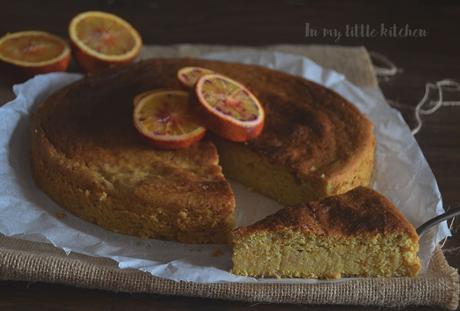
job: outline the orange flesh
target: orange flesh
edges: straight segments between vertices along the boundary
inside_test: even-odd
[[[78,38],[90,49],[106,55],[121,55],[125,54],[133,49],[135,45],[135,41],[129,29],[116,21],[107,18],[95,16],[88,16],[79,22],[76,26],[76,33]]]
[[[19,61],[33,63],[37,63],[47,61],[59,57],[64,49],[64,47],[62,43],[49,37],[42,35],[31,35],[27,36],[14,37],[5,41],[0,45],[0,54],[7,58]]]
[[[154,136],[163,135],[172,135],[170,136],[183,135],[189,133],[200,127],[191,117],[190,114],[188,102],[188,97],[186,94],[182,95],[168,93],[164,93],[145,100],[148,102],[143,103],[136,116],[136,120],[138,124],[142,124],[142,128],[147,132]]]
[[[257,105],[249,95],[248,91],[226,80],[218,78],[212,78],[214,79],[209,79],[204,82],[202,88],[202,95],[208,105],[224,115],[227,115],[241,121],[252,121],[257,119],[259,114],[259,109]]]

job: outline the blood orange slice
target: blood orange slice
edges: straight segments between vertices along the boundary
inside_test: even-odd
[[[23,31],[21,32],[11,33],[6,35],[0,39],[0,71],[8,81],[12,82],[31,77],[33,75],[57,71],[63,71],[67,70],[70,60],[70,49],[67,43],[62,39],[54,35],[45,32],[37,31]]]
[[[177,73],[177,77],[182,84],[186,87],[190,88],[194,86],[198,80],[200,78],[204,75],[208,74],[212,74],[215,73],[211,70],[205,68],[199,67],[194,67],[190,66],[192,67],[184,67],[180,69]]]
[[[164,89],[156,89],[154,90],[150,90],[139,94],[134,97],[133,102],[134,107],[136,107],[142,99],[152,94],[160,92],[164,92],[168,90]]]
[[[134,100],[134,124],[137,130],[144,136],[157,148],[166,149],[175,149],[186,148],[202,139],[205,133],[205,128],[199,125],[194,118],[189,103],[189,97],[188,92],[172,90],[162,90],[158,91],[148,92],[138,95]]]
[[[142,46],[142,41],[138,32],[126,21],[115,15],[103,12],[92,11],[81,13],[73,18],[69,26],[69,34],[77,61],[87,72],[92,72],[109,67],[132,62],[138,55]]]
[[[243,85],[229,78],[219,74],[203,75],[198,81],[195,87],[196,98],[204,119],[206,126],[220,136],[232,141],[243,142],[257,137],[261,132],[263,128],[265,117],[265,113],[263,108],[256,97]]]

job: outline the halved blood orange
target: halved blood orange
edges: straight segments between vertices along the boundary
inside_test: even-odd
[[[189,67],[184,67],[180,69],[177,73],[177,77],[180,82],[186,87],[190,88],[194,86],[198,80],[200,78],[204,75],[209,74],[213,74],[214,72],[213,71],[206,68],[200,67],[195,67],[191,66]]]
[[[6,80],[13,82],[31,77],[37,74],[46,73],[56,71],[63,71],[67,70],[70,60],[71,53],[68,44],[62,39],[57,36],[41,31],[24,31],[7,34],[0,39],[0,71]]]
[[[136,128],[142,135],[146,137],[151,144],[158,148],[165,149],[175,149],[186,148],[202,139],[206,130],[195,119],[189,103],[189,96],[187,92],[175,90],[162,90],[143,93],[135,97],[134,102],[134,124]]]
[[[241,142],[256,138],[262,131],[264,125],[265,113],[263,108],[256,97],[243,85],[225,76],[218,74],[203,75],[196,84],[195,89],[196,100],[200,108],[205,126],[220,136],[232,141]]]
[[[79,64],[88,72],[94,72],[109,67],[129,63],[133,61],[138,55],[142,46],[142,40],[138,32],[126,21],[115,15],[103,12],[93,11],[80,13],[71,20],[69,27],[69,34],[76,58]]]

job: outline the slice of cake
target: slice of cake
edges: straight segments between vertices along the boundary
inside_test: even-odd
[[[420,269],[420,261],[417,256],[418,246],[418,236],[414,228],[395,206],[382,195],[366,187],[359,187],[344,194],[305,204],[299,207],[285,208],[250,226],[233,230],[233,273],[241,275],[259,277],[292,277],[330,279],[345,277],[356,277],[361,276],[370,277],[415,276]]]

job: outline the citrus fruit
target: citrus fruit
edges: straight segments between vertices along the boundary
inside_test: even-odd
[[[68,67],[71,55],[69,46],[64,40],[54,35],[40,31],[21,31],[23,32],[10,33],[0,38],[0,71],[6,80],[13,82],[34,76],[34,75],[56,71],[65,71]]]
[[[143,93],[135,97],[134,104],[134,124],[137,130],[144,136],[157,148],[166,149],[175,149],[186,148],[202,139],[205,133],[205,128],[199,125],[194,118],[189,102],[189,96],[187,92],[175,90],[162,90]]]
[[[243,85],[225,76],[218,74],[209,74],[201,77],[196,84],[195,89],[196,100],[204,122],[206,127],[222,137],[232,141],[243,142],[257,137],[261,132],[263,128],[265,117],[264,110],[256,97]]]
[[[156,89],[154,90],[150,90],[139,94],[134,97],[133,102],[134,107],[138,105],[138,104],[143,98],[147,96],[155,93],[167,91],[166,89]]]
[[[133,61],[138,55],[142,46],[142,41],[138,32],[127,22],[119,17],[109,13],[94,11],[80,13],[71,20],[69,27],[69,34],[75,56],[81,67],[88,72],[94,72],[109,67],[129,63]]]
[[[182,84],[186,87],[193,87],[196,83],[200,77],[206,74],[210,74],[214,73],[213,71],[205,68],[199,67],[195,67],[191,66],[189,67],[184,67],[180,69],[177,73],[177,77]]]

